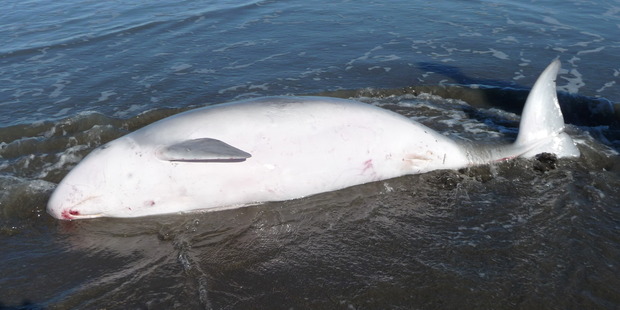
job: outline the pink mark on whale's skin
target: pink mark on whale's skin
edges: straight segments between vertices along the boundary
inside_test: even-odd
[[[79,216],[80,214],[80,212],[75,210],[63,210],[61,214],[62,218],[65,219],[69,220],[74,218],[75,216]]]
[[[372,180],[378,180],[379,178],[374,168],[373,161],[372,159],[367,159],[369,160],[364,161],[362,170],[361,175],[367,175],[371,176]]]

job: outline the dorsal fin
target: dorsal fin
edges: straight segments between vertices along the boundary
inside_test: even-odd
[[[219,140],[210,138],[200,138],[180,142],[161,148],[157,155],[159,159],[170,161],[199,162],[241,162],[252,156],[248,153]]]
[[[519,156],[528,157],[532,157],[540,153],[545,152],[553,153],[560,157],[579,156],[579,151],[572,140],[564,131],[565,126],[563,117],[557,97],[555,80],[561,65],[560,61],[556,59],[544,70],[535,83],[526,101],[521,117],[519,133],[515,142],[515,145],[527,151]]]

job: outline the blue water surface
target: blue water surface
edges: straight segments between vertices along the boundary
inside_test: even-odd
[[[620,74],[617,56],[619,52],[620,5],[614,1],[558,1],[541,3],[536,1],[395,1],[385,2],[363,1],[144,1],[82,1],[13,1],[5,4],[0,17],[0,37],[4,38],[0,50],[0,124],[29,123],[73,115],[85,111],[99,111],[112,116],[130,116],[148,109],[208,104],[249,96],[314,93],[338,89],[387,88],[444,83],[456,83],[530,87],[537,75],[552,59],[559,57],[565,64],[558,83],[560,90],[587,96],[600,96],[615,102],[620,98],[617,85]]]

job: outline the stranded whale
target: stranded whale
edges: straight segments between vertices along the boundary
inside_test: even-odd
[[[531,157],[542,152],[554,153],[560,157],[579,156],[579,152],[572,140],[564,131],[564,123],[556,95],[555,80],[561,62],[554,60],[540,76],[529,95],[522,115],[518,137],[512,145],[494,146],[458,143],[435,131],[396,113],[356,101],[321,97],[272,97],[249,100],[191,110],[156,122],[97,148],[80,162],[60,183],[49,200],[48,211],[55,218],[68,220],[101,217],[132,217],[199,210],[218,210],[269,201],[283,201],[369,182],[440,169],[454,169],[517,157]]]

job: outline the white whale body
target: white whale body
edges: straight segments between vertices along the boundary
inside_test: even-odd
[[[68,220],[101,217],[133,217],[200,210],[214,210],[237,207],[268,201],[281,201],[339,189],[369,182],[440,169],[454,169],[517,157],[531,157],[543,152],[555,153],[559,157],[579,156],[579,152],[572,140],[564,131],[564,123],[556,95],[555,79],[561,63],[555,59],[540,76],[529,95],[522,115],[518,137],[513,144],[501,146],[485,146],[458,143],[435,131],[396,113],[356,101],[321,97],[272,97],[249,100],[191,110],[156,122],[97,148],[80,162],[58,185],[48,203],[48,213],[56,218]]]

